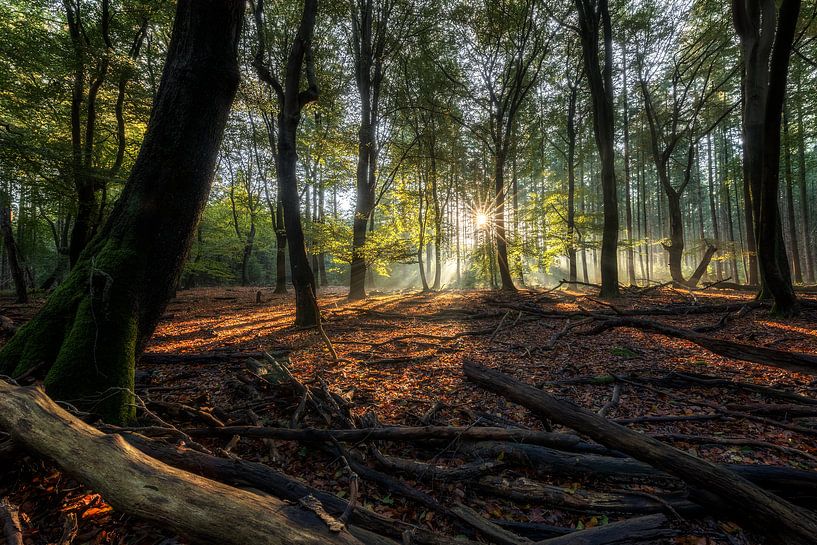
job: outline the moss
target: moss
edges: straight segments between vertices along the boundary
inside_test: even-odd
[[[114,423],[128,423],[136,416],[133,396],[136,343],[139,335],[136,291],[141,287],[138,282],[144,258],[140,259],[135,252],[121,249],[114,241],[110,241],[87,268],[85,294],[77,308],[74,319],[45,382],[47,392],[57,399],[72,400],[78,405],[102,416],[106,421]]]
[[[46,304],[35,317],[22,327],[0,351],[0,373],[18,376],[36,366],[53,362],[59,352],[63,339],[73,320],[75,311],[82,296],[78,279],[78,274],[65,282],[50,296]],[[47,371],[47,366],[43,371]]]
[[[46,390],[53,398],[66,400],[100,415],[107,422],[124,424],[134,420],[135,410],[133,395],[136,339],[138,334],[137,319],[131,308],[120,308],[110,311],[104,318],[100,317],[100,302],[89,296],[80,304],[73,324],[45,381]]]
[[[110,240],[104,246],[95,248],[98,252],[92,256],[87,255],[72,271],[67,280],[57,289],[37,316],[19,331],[0,353],[0,369],[18,375],[35,365],[46,363],[45,386],[49,395],[101,415],[108,423],[128,423],[136,416],[133,397],[135,354],[138,332],[137,291],[143,287],[137,282],[145,265],[145,258],[139,258],[137,252],[122,250],[127,241]]]

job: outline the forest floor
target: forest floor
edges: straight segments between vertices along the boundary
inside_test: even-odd
[[[461,366],[467,361],[498,369],[640,431],[708,460],[727,464],[767,464],[817,472],[817,383],[813,376],[722,357],[689,342],[628,327],[596,332],[585,311],[616,315],[635,309],[677,309],[678,315],[642,316],[648,320],[687,329],[713,325],[708,335],[756,346],[817,355],[817,308],[808,307],[796,320],[777,320],[764,308],[693,314],[690,307],[750,302],[750,293],[714,289],[693,292],[666,287],[626,294],[610,306],[587,291],[521,291],[515,295],[479,290],[432,293],[375,293],[364,302],[347,302],[343,290],[323,289],[319,295],[327,334],[339,359],[335,362],[319,332],[292,328],[293,297],[255,288],[220,288],[183,291],[170,304],[137,371],[137,394],[155,416],[183,431],[199,428],[210,419],[229,425],[290,426],[301,400],[290,386],[260,380],[245,360],[266,352],[283,361],[299,383],[330,391],[352,421],[407,426],[438,425],[543,429],[542,421],[528,411],[465,380]],[[363,462],[445,506],[461,503],[500,525],[540,540],[550,527],[589,528],[632,517],[597,505],[588,508],[500,497],[496,489],[539,483],[561,487],[561,492],[592,491],[655,498],[662,490],[655,482],[629,482],[533,467],[496,455],[488,460],[454,442],[389,442],[347,445]],[[74,512],[79,520],[78,544],[169,544],[186,541],[114,510],[100,496],[60,472],[52,463],[27,455],[0,469],[0,495],[19,504],[27,544],[59,542],[65,514]],[[351,472],[340,457],[313,443],[195,435],[195,440],[214,452],[261,462],[341,497],[350,496]],[[384,515],[451,536],[464,535],[478,541],[491,542],[431,504],[406,498],[400,489],[362,477],[358,504]],[[761,542],[729,522],[678,514],[662,500],[657,511],[672,515],[674,532],[654,543],[691,544],[752,544]],[[476,478],[446,480],[419,473],[394,472],[388,461],[413,460],[451,469],[472,461],[498,462]],[[309,407],[294,423],[306,428],[346,428]],[[21,307],[2,299],[0,313],[20,325],[34,313],[42,301]],[[798,394],[800,402],[783,402],[746,385],[762,385]]]

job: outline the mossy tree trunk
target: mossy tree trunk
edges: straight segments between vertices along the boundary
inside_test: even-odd
[[[188,251],[209,192],[217,154],[230,106],[239,81],[236,52],[245,3],[238,0],[180,0],[163,75],[142,148],[121,196],[105,225],[87,246],[65,282],[54,292],[43,308],[0,352],[0,373],[16,375],[42,364],[48,394],[95,412],[110,422],[126,422],[134,416],[133,389],[135,358],[152,334],[178,281]]]

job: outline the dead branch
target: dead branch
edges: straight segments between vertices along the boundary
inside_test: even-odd
[[[264,464],[238,459],[219,458],[181,447],[175,447],[157,442],[136,434],[126,434],[124,437],[127,442],[147,455],[175,467],[226,483],[238,483],[247,485],[285,500],[295,502],[306,496],[311,495],[318,499],[326,510],[334,516],[341,516],[349,507],[349,502],[330,493],[324,492],[277,471]],[[354,535],[358,535],[358,529],[364,529],[400,540],[404,532],[410,532],[414,543],[430,545],[444,545],[450,543],[449,538],[440,534],[380,515],[362,506],[356,506],[351,513],[349,531]],[[463,545],[473,545],[470,541],[465,540]]]
[[[681,339],[694,343],[720,356],[785,369],[789,371],[817,376],[817,356],[804,353],[783,351],[769,348],[755,346],[707,336],[689,330],[677,328],[651,321],[627,317],[606,319],[588,333],[595,334],[611,329],[622,327],[638,329],[644,331]]]
[[[550,418],[585,434],[608,447],[618,450],[677,476],[693,487],[707,492],[699,498],[706,506],[717,512],[725,510],[745,525],[780,543],[810,544],[817,533],[817,515],[794,505],[766,491],[734,473],[607,420],[567,401],[558,399],[542,391],[520,382],[505,374],[466,362],[464,368],[467,378],[485,387]]]
[[[400,441],[415,442],[438,441],[499,441],[540,445],[570,451],[586,452],[600,450],[596,447],[583,441],[576,435],[520,429],[511,429],[491,427],[464,427],[442,426],[406,427],[397,426],[357,429],[327,429],[307,428],[301,429],[243,426],[227,426],[219,428],[202,428],[186,430],[193,437],[210,436],[229,437],[233,435],[240,435],[244,437],[268,438],[282,440],[309,442],[339,441],[353,443],[368,441]]]
[[[653,541],[661,539],[674,537],[682,533],[676,529],[669,527],[667,517],[661,514],[644,516],[600,526],[537,542],[535,545],[625,545],[646,541]]]
[[[700,511],[700,507],[686,499],[683,494],[676,493],[659,497],[660,501],[646,497],[636,492],[623,491],[619,493],[599,492],[566,489],[557,486],[547,485],[524,478],[510,480],[501,477],[487,476],[479,479],[477,487],[491,494],[519,503],[541,505],[546,507],[575,512],[583,512],[614,514],[647,514],[660,513],[666,510],[666,505],[670,505],[675,510],[689,513]]]

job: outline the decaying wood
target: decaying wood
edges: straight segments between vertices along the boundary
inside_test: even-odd
[[[88,486],[100,492],[115,509],[132,514],[199,541],[239,545],[250,543],[263,544],[361,544],[359,540],[347,532],[331,533],[312,511],[287,504],[278,499],[240,490],[169,466],[143,454],[129,445],[118,435],[106,435],[70,415],[38,389],[21,388],[0,380],[0,427],[11,433],[15,441],[29,450],[54,460],[58,465]],[[252,524],[234,524],[238,520],[252,521]]]
[[[541,473],[562,477],[587,478],[623,483],[642,482],[676,488],[684,486],[677,479],[633,458],[588,454],[570,453],[541,446],[487,441],[457,446],[459,451],[475,459],[488,461],[501,458],[505,461],[533,468]],[[723,464],[722,468],[736,473],[746,479],[799,505],[811,508],[817,507],[817,472],[800,470],[785,466],[773,466],[758,464]]]
[[[652,321],[627,317],[606,319],[591,332],[595,333],[614,328],[624,327],[638,329],[692,342],[718,355],[729,358],[785,369],[792,372],[817,375],[817,356],[804,353],[783,351],[770,348],[754,346],[729,340],[719,339],[697,333],[693,331],[669,326]]]
[[[3,498],[0,502],[0,522],[2,524],[7,545],[23,545],[22,527],[20,523],[19,511],[18,507],[12,504],[7,498]]]
[[[568,401],[558,399],[545,392],[518,381],[503,373],[466,362],[464,368],[467,378],[526,407],[587,435],[598,442],[677,476],[693,487],[706,492],[698,500],[715,512],[725,512],[748,527],[779,543],[804,545],[812,544],[817,531],[817,515],[762,489],[737,474],[609,421]]]
[[[600,526],[558,537],[536,542],[535,545],[627,545],[647,541],[653,541],[664,538],[670,538],[682,534],[679,530],[669,527],[667,517],[661,514],[654,514]]]

